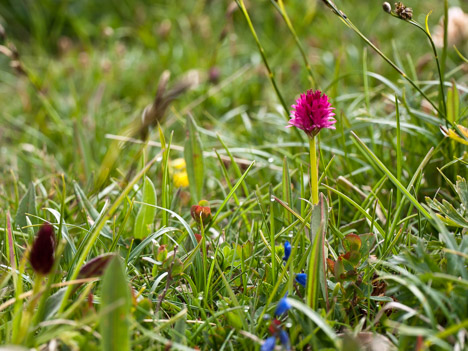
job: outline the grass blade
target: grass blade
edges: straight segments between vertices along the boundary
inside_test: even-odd
[[[151,231],[151,224],[153,223],[156,213],[156,208],[149,206],[141,206],[139,211],[135,220],[134,234],[133,236],[138,239],[141,239],[147,236]],[[147,177],[145,177],[143,189],[143,195],[142,202],[149,204],[156,205],[156,191],[154,186],[151,180]]]
[[[125,351],[130,350],[130,322],[131,296],[126,273],[123,263],[119,257],[115,257],[110,262],[105,272],[102,280],[101,299],[101,308],[100,327],[102,339],[101,343],[103,351]]]
[[[187,137],[184,148],[184,156],[186,163],[186,168],[189,181],[189,186],[193,204],[194,203],[198,203],[202,198],[204,179],[204,167],[203,148],[197,128],[192,116],[188,114],[187,121]]]
[[[387,176],[398,189],[429,221],[432,221],[432,217],[430,215],[427,211],[417,200],[398,180],[388,169],[380,160],[354,132],[351,132],[352,136],[357,142],[359,146],[360,151],[366,156],[370,158],[378,167],[381,171],[387,175]]]

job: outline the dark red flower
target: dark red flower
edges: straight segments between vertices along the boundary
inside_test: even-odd
[[[37,274],[47,275],[51,271],[54,264],[55,238],[54,233],[54,229],[52,225],[48,223],[44,223],[40,228],[37,234],[29,255],[29,260],[32,267]]]

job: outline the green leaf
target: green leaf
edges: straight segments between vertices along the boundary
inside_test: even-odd
[[[80,206],[88,215],[95,223],[100,216],[100,214],[91,203],[77,182],[74,182],[73,187],[74,185],[74,191],[80,205]],[[101,233],[105,238],[113,239],[112,233],[106,224],[101,231]]]
[[[309,257],[308,268],[307,291],[307,303],[314,311],[317,307],[318,301],[318,292],[320,286],[323,293],[322,294],[328,305],[328,300],[327,285],[325,276],[326,270],[324,249],[325,251],[325,234],[327,229],[328,217],[328,204],[322,193],[320,196],[319,203],[312,208],[310,239],[313,246]]]
[[[67,226],[65,222],[66,221],[63,221],[62,232],[62,237],[66,240],[69,245],[72,255],[75,255],[77,251],[73,240],[70,236],[68,232]],[[52,208],[46,208],[56,219],[58,224],[59,222],[60,224],[61,217],[61,213],[56,210]]]
[[[61,302],[66,290],[66,288],[65,287],[60,289],[56,292],[47,298],[45,308],[45,320],[49,319],[55,315],[59,308]]]
[[[124,266],[120,258],[115,256],[109,264],[102,279],[100,321],[100,330],[102,338],[101,345],[103,351],[125,351],[130,350],[130,324],[131,296],[127,277]]]
[[[16,225],[22,227],[28,226],[28,222],[26,216],[28,214],[35,216],[37,214],[36,209],[36,204],[34,184],[32,182],[28,188],[27,192],[21,200],[19,204],[15,219]],[[32,223],[35,222],[34,219],[30,219]]]
[[[376,239],[375,234],[371,233],[367,233],[369,234],[363,234],[359,235],[361,241],[361,245],[360,252],[361,256],[366,255],[368,255],[370,251],[373,247],[376,241]]]
[[[164,227],[147,237],[130,252],[132,253],[129,254],[127,262],[130,263],[137,258],[138,258],[141,253],[144,249],[147,246],[152,244],[152,241],[157,239],[166,233],[178,231],[178,229],[174,227]]]
[[[448,89],[447,94],[447,118],[452,124],[457,122],[459,114],[459,95],[458,90],[455,83],[453,83],[451,88]]]
[[[204,179],[204,167],[203,150],[198,131],[192,116],[187,116],[187,129],[188,127],[187,137],[184,148],[184,155],[189,183],[189,187],[193,202],[197,203],[202,199],[202,195]]]
[[[334,266],[334,273],[335,277],[338,281],[342,281],[345,277],[344,276],[345,270],[343,260],[340,256],[335,263]]]
[[[320,315],[309,307],[301,302],[297,300],[291,298],[287,298],[287,302],[295,309],[303,313],[319,328],[329,337],[331,342],[336,345],[336,341],[338,340],[338,337],[334,331]]]
[[[467,184],[466,179],[463,178],[459,176],[457,178],[456,186],[456,190],[458,194],[465,209],[468,209],[468,188]]]
[[[142,239],[151,233],[151,224],[153,223],[156,213],[156,208],[152,206],[148,206],[142,205],[139,211],[135,220],[134,234],[134,238],[138,239]],[[143,191],[143,195],[142,202],[148,204],[152,205],[156,205],[156,191],[154,186],[151,180],[146,176],[144,180]]]
[[[359,251],[361,247],[361,240],[359,236],[355,234],[348,234],[344,239],[343,243],[343,247],[344,247],[346,251]]]
[[[358,265],[361,258],[360,252],[358,251],[352,250],[354,251],[348,251],[344,256],[343,254],[343,259],[344,259],[354,268]]]
[[[283,199],[282,199],[289,207],[293,207],[292,201],[291,186],[291,182],[288,162],[286,157],[284,157],[283,163],[282,186],[282,191]],[[284,211],[285,217],[287,221],[288,224],[292,222],[292,216],[290,212],[286,209]]]

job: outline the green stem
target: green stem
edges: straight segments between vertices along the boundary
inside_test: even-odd
[[[347,27],[351,29],[372,48],[389,64],[406,80],[417,90],[420,95],[430,103],[433,108],[437,111],[440,116],[445,116],[438,108],[435,104],[424,92],[411,78],[407,76],[405,72],[401,69],[392,61],[379,49],[362,33],[359,30],[349,19],[343,12],[337,9],[335,5],[328,0],[323,0],[327,6],[331,8],[336,15],[340,17],[340,18]]]
[[[312,197],[312,201],[313,205],[317,205],[319,201],[318,193],[319,195],[318,186],[319,188],[318,179],[318,169],[316,143],[316,136],[310,136],[309,139],[309,143],[310,149],[309,147],[310,163],[310,180]]]
[[[20,332],[16,341],[18,344],[22,344],[28,334],[28,330],[29,330],[34,310],[35,307],[40,296],[40,292],[44,276],[41,274],[36,274],[33,285],[33,289],[32,293],[31,298],[27,307],[23,312],[20,328]]]
[[[447,57],[448,37],[448,19],[449,21],[448,14],[448,0],[444,0],[444,35],[443,48],[441,61],[442,69],[442,81],[445,81],[446,61]]]
[[[447,112],[446,102],[445,95],[443,79],[444,81],[444,75],[441,69],[441,67],[438,56],[437,50],[430,34],[420,24],[412,20],[407,21],[424,32],[424,33],[428,38],[432,48],[437,67],[438,71],[441,97],[442,102],[444,111],[444,117],[447,118],[446,114]]]

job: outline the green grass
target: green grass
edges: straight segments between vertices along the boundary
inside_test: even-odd
[[[6,0],[0,3],[0,23],[5,29],[2,52],[14,52],[0,59],[0,344],[39,349],[52,342],[64,349],[143,350],[258,350],[270,334],[276,306],[286,293],[291,308],[278,327],[287,332],[294,350],[356,350],[368,331],[400,350],[462,350],[468,342],[468,242],[466,236],[468,224],[467,152],[464,143],[445,137],[440,126],[461,135],[468,117],[466,64],[453,47],[438,50],[444,88],[441,94],[437,64],[424,29],[427,12],[431,33],[444,12],[444,1],[407,2],[423,30],[383,12],[380,2],[336,1],[341,18],[321,1],[163,1],[127,0],[123,2]],[[323,130],[317,138],[321,202],[313,208],[309,181],[309,145],[303,132],[286,127],[290,106],[300,93],[312,87],[327,92],[336,110],[336,130]],[[46,221],[54,225],[57,240],[55,266],[48,276],[36,276],[27,258],[39,226]],[[191,216],[191,206],[208,199],[212,220],[201,223]],[[189,186],[178,187],[178,177],[185,177],[173,162],[185,157]],[[311,280],[305,289],[295,281],[295,274],[305,272]],[[283,264],[284,241],[292,243],[291,258]],[[383,57],[358,36],[357,30],[380,50]],[[468,47],[463,43],[456,47],[466,58]],[[449,6],[468,7],[461,1],[448,1]]]

